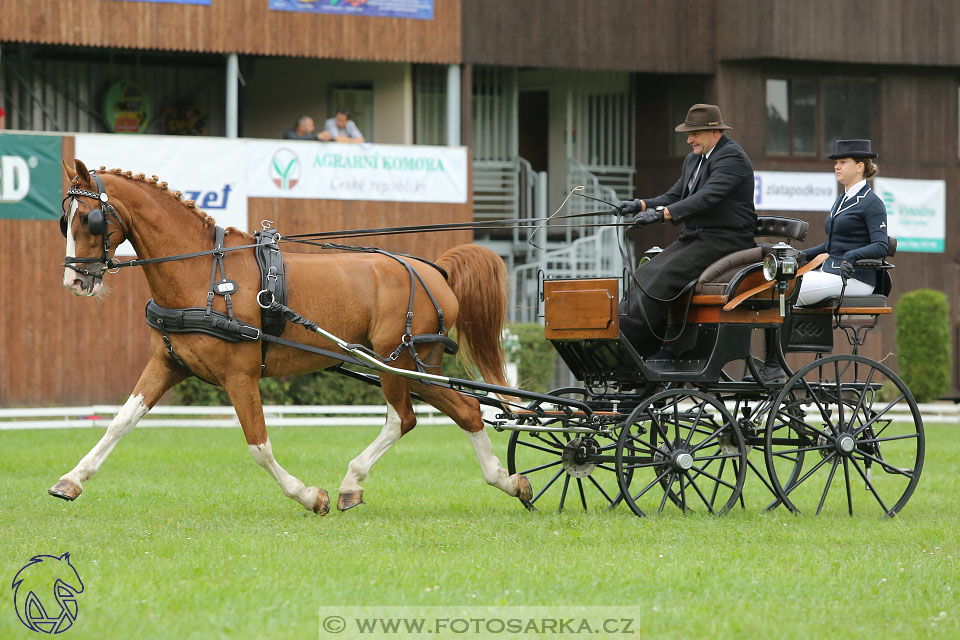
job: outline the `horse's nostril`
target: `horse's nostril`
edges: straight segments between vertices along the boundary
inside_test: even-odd
[[[72,286],[77,289],[82,289],[83,285],[82,279],[78,278],[73,280]]]

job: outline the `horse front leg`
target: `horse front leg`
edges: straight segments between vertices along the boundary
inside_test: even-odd
[[[131,395],[109,425],[106,432],[98,442],[81,460],[73,470],[63,476],[59,480],[48,492],[50,495],[70,501],[75,499],[83,492],[83,483],[90,479],[98,470],[121,438],[130,432],[144,415],[156,404],[166,391],[187,377],[187,373],[163,360],[153,357],[148,363],[141,375]]]
[[[313,486],[309,487],[281,467],[274,457],[266,430],[257,378],[252,376],[242,376],[225,382],[223,385],[236,411],[251,454],[256,463],[266,470],[280,486],[284,495],[298,502],[305,508],[324,516],[329,510],[329,498],[326,491]]]

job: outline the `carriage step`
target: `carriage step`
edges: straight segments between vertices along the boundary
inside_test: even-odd
[[[703,359],[673,359],[671,360],[646,360],[646,366],[657,373],[698,373],[704,370],[707,365],[707,360]]]

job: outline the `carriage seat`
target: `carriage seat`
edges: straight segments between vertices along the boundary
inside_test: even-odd
[[[877,282],[872,294],[860,296],[844,295],[841,302],[840,296],[829,297],[808,308],[824,312],[828,311],[832,313],[837,309],[838,304],[842,304],[839,310],[840,315],[860,315],[891,314],[892,310],[887,303],[887,297],[892,287],[892,280],[888,271],[894,267],[884,259],[862,259],[855,263],[855,268],[867,268],[877,270]],[[895,256],[897,245],[897,238],[888,236],[888,248],[887,257]]]
[[[694,287],[694,296],[727,296],[731,289],[731,285],[748,274],[745,270],[749,267],[754,267],[749,271],[758,271],[765,256],[770,253],[773,245],[768,243],[759,243],[757,246],[732,253],[719,259],[705,269]],[[803,241],[806,237],[809,225],[806,221],[790,218],[771,216],[760,216],[755,231],[755,237],[772,237],[785,240]],[[702,298],[698,301],[695,297],[692,303],[715,303],[715,299]]]

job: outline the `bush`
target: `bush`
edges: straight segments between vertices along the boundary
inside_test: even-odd
[[[904,294],[896,304],[896,339],[901,377],[919,402],[934,400],[950,390],[951,360],[949,325],[949,306],[946,295],[942,292],[926,289],[920,289]]]
[[[314,372],[309,374],[261,379],[259,383],[263,404],[272,405],[375,405],[385,402],[379,388],[337,373]],[[515,324],[508,327],[517,338],[517,344],[511,348],[513,360],[518,362],[520,388],[533,391],[545,391],[553,374],[556,355],[551,345],[543,337],[543,327],[538,324]],[[171,398],[172,403],[183,405],[229,405],[229,399],[223,390],[192,376],[174,388]],[[477,379],[477,374],[468,372],[460,360],[454,356],[444,356],[443,375],[460,378]]]

